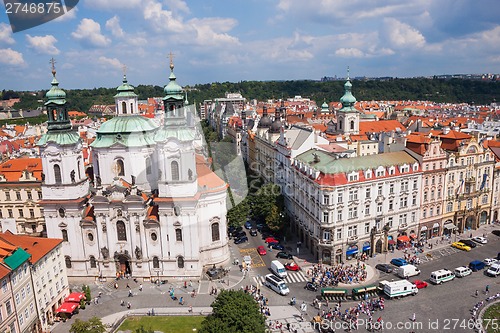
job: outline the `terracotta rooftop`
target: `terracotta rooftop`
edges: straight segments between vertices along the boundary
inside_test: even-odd
[[[9,231],[4,233],[0,233],[0,240],[8,243],[16,247],[19,247],[23,249],[31,255],[30,262],[35,263],[55,248],[61,243],[62,243],[62,239],[51,238],[47,238],[35,237],[23,235],[17,235],[13,234]]]

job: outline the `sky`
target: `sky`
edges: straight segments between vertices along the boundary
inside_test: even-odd
[[[120,85],[125,67],[129,83],[133,85],[148,84],[163,86],[168,83],[169,69],[169,52],[173,53],[177,81],[181,86],[215,82],[318,79],[325,76],[345,77],[349,65],[351,77],[368,76],[410,77],[465,73],[500,73],[500,6],[497,0],[341,0],[189,0],[80,0],[76,7],[57,19],[24,31],[13,33],[4,7],[0,3],[0,89],[27,90],[49,89],[52,78],[50,60],[52,56],[56,61],[57,78],[62,89],[113,87]]]

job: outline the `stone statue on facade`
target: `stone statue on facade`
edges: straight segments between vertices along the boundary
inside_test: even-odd
[[[107,247],[103,247],[102,249],[101,247],[101,253],[104,259],[108,259],[109,257],[109,251]]]
[[[72,170],[70,173],[71,182],[74,183],[76,182],[75,177],[75,170]]]
[[[136,245],[135,251],[136,259],[141,260],[142,258],[142,250],[137,246]]]

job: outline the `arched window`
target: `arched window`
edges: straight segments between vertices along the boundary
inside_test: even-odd
[[[159,261],[158,257],[154,256],[156,257],[153,257],[153,268],[159,268]]]
[[[123,101],[122,104],[122,110],[123,114],[127,114],[127,106],[125,101]]]
[[[71,268],[72,266],[71,257],[69,256],[65,256],[65,262],[66,268]]]
[[[55,164],[53,168],[54,170],[54,175],[55,183],[57,184],[61,184],[62,181],[61,172],[60,166],[57,164]]]
[[[117,161],[116,159],[117,175],[120,176],[125,176],[124,168],[124,164],[123,160],[119,159]]]
[[[177,259],[177,262],[178,268],[184,268],[184,258],[181,256],[180,255]]]
[[[125,223],[122,221],[117,221],[116,224],[117,233],[117,237],[118,241],[126,241],[127,239]]]
[[[63,229],[62,231],[61,229],[63,241],[68,241],[68,234],[67,230]]]
[[[176,230],[175,228],[176,240],[177,241],[182,241],[182,229],[178,228]]]
[[[177,161],[172,161],[171,164],[171,173],[172,177],[171,177],[173,181],[178,181],[179,179],[179,166]]]
[[[92,268],[96,268],[97,266],[96,260],[94,256],[90,256],[89,260],[90,262],[90,267]]]
[[[219,225],[219,223],[213,223],[211,226],[212,240],[213,242],[218,241],[220,240]]]
[[[354,121],[351,121],[350,124],[350,130],[354,130]]]
[[[146,174],[149,175],[151,174],[152,170],[151,162],[151,158],[149,157],[147,157],[146,160]]]
[[[343,127],[343,123],[342,120],[339,120],[339,129],[343,129],[342,125]]]

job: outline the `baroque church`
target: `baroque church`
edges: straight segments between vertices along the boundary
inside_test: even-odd
[[[187,106],[182,87],[177,84],[171,59],[169,82],[164,89],[164,113],[159,122],[139,115],[138,97],[124,75],[123,82],[117,89],[115,100],[117,115],[100,126],[91,145],[91,166],[84,166],[81,137],[73,130],[66,107],[66,93],[59,87],[53,63],[52,70],[52,86],[46,95],[48,130],[38,142],[43,165],[42,198],[48,237],[62,238],[68,276],[84,276],[111,277],[127,275],[147,279],[158,279],[172,277],[198,278],[206,267],[226,264],[229,258],[226,216],[226,196],[227,184],[212,171],[203,153],[203,140],[193,108]]]

